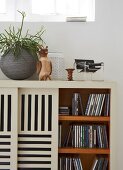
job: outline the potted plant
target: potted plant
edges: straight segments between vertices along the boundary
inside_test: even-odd
[[[11,25],[7,31],[5,28],[5,33],[0,33],[0,51],[2,55],[1,57],[0,64],[1,69],[4,74],[8,77],[12,79],[19,80],[26,79],[30,77],[36,70],[36,65],[38,58],[38,52],[40,47],[43,46],[44,40],[43,42],[42,36],[44,32],[45,31],[43,26],[42,26],[40,31],[39,31],[34,35],[30,35],[28,29],[24,37],[22,34],[25,16],[26,16],[25,12],[23,12],[17,11],[22,15],[22,19],[20,27],[16,30],[14,26],[12,28]]]

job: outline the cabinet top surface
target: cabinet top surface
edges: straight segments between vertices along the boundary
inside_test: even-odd
[[[28,80],[24,81],[26,80],[21,81],[9,80],[0,80],[0,85],[1,89],[3,87],[9,87],[26,88],[113,88],[115,86],[115,82],[107,81],[37,81],[39,80],[35,81],[36,80],[32,81]]]

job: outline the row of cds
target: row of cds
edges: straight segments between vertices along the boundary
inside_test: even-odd
[[[59,165],[58,170],[83,170],[81,159],[78,157],[72,157],[74,158],[70,157],[60,157],[59,160]]]
[[[69,126],[68,130],[67,131],[64,136],[64,140],[62,141],[63,134],[62,133],[62,124],[59,124],[59,147],[65,147],[82,148],[108,148],[108,143],[107,132],[106,125],[76,125],[74,124]]]
[[[59,163],[58,170],[83,170],[83,167],[81,159],[78,157],[67,157],[63,156],[65,157],[59,157]],[[95,158],[91,167],[91,170],[107,170],[108,166],[108,159],[106,157],[102,157],[103,156],[99,157],[95,157]]]
[[[110,100],[110,95],[108,94],[90,94],[88,100],[85,112],[86,117],[87,116],[102,116],[100,115],[105,116],[109,116]],[[102,112],[103,109],[103,114]]]
[[[109,116],[110,108],[110,94],[98,94],[92,93],[94,94],[89,94],[88,99],[86,105],[86,107],[83,107],[83,99],[82,101],[83,96],[79,93],[73,93],[72,101],[71,105],[73,106],[60,106],[59,109],[59,114],[64,115],[64,114],[67,115],[75,115],[92,116]]]

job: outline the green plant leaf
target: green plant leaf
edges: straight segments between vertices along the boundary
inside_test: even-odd
[[[15,28],[15,27],[10,25],[7,31],[5,28],[5,33],[0,33],[0,52],[4,54],[3,57],[11,51],[15,57],[16,58],[21,56],[21,52],[23,48],[25,50],[29,53],[34,57],[37,59],[38,59],[38,55],[37,54],[41,45],[42,47],[45,43],[42,37],[45,31],[44,27],[42,26],[40,30],[35,34],[33,35],[29,34],[29,30],[28,28],[24,37],[22,33],[23,32],[24,20],[26,16],[26,13],[22,11],[18,11],[21,15],[22,17],[21,24],[19,28],[17,28],[17,32]]]

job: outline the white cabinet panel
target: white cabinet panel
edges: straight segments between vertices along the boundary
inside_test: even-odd
[[[19,89],[19,118],[18,137],[19,135],[18,142],[18,166],[19,170],[29,170],[33,169],[48,170],[57,170],[57,156],[58,152],[57,147],[57,140],[58,118],[58,90],[56,89],[40,89],[23,88]],[[54,160],[56,160],[55,162],[54,164]]]
[[[17,123],[18,107],[17,109],[18,103],[18,96],[17,89],[15,88],[10,88],[12,89],[6,88],[0,88],[0,170],[5,170],[3,169],[12,170],[17,170]]]

